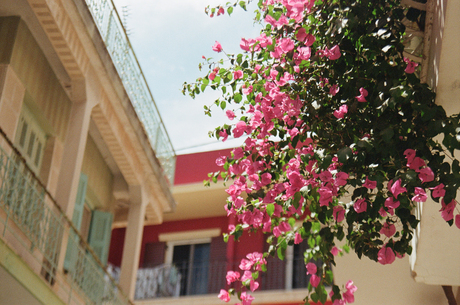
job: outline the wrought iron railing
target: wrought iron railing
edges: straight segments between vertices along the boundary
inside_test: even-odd
[[[10,144],[6,147],[0,147],[0,230],[1,238],[8,241],[14,240],[13,244],[21,248],[15,250],[21,252],[25,250],[34,263],[29,264],[50,286],[59,285],[60,291],[64,291],[66,302],[70,304],[82,299],[87,304],[132,304],[118,287],[87,243],[82,238],[71,222],[65,215],[48,192],[27,165],[25,161],[0,129],[5,141]],[[61,245],[64,236],[68,236],[68,249],[71,248],[74,254],[66,270],[58,270],[58,260],[60,251],[64,251]]]
[[[144,128],[149,139],[150,143],[156,154],[170,183],[173,185],[174,179],[176,155],[167,132],[155,103],[153,97],[129,40],[119,15],[112,0],[86,0],[86,2],[114,64],[121,79],[127,93]]]
[[[178,297],[180,293],[181,282],[182,276],[174,265],[163,264],[152,268],[142,268],[138,270],[137,275],[135,294],[135,300],[152,299],[162,297]],[[120,268],[115,266],[109,265],[108,270],[116,282],[119,280]]]
[[[163,297],[173,297],[206,294],[218,294],[221,289],[228,288],[225,276],[229,270],[244,272],[239,269],[240,260],[229,262],[225,260],[213,260],[204,262],[178,262],[173,265],[166,264],[150,268],[143,268],[138,270],[135,295],[135,299],[139,300],[144,299],[153,299]],[[282,261],[276,258],[270,258],[268,263],[269,265],[267,272],[261,272],[258,281],[260,284],[259,291],[293,289],[302,289],[307,288],[310,276],[306,274],[306,270],[304,261],[302,257],[295,257],[289,262],[286,260]],[[117,282],[118,280],[120,271],[119,267],[109,266],[108,271]],[[286,268],[293,268],[289,273]],[[286,274],[292,278],[288,280]],[[286,284],[287,279],[290,283]]]

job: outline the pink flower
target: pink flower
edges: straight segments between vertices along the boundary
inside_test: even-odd
[[[385,201],[384,205],[386,205],[384,206],[390,209],[397,209],[395,208],[399,207],[400,203],[399,201],[394,201],[394,198],[392,197],[388,197]]]
[[[240,147],[238,147],[234,149],[233,148],[232,152],[234,159],[240,159],[244,157],[244,153],[242,148]]]
[[[368,101],[364,98],[368,96],[368,91],[362,87],[359,89],[360,95],[358,96],[356,96],[356,98],[358,101],[359,102],[366,102]]]
[[[416,151],[412,149],[406,149],[403,154],[406,156],[407,162],[407,166],[411,166],[410,165],[414,159],[416,155]]]
[[[355,211],[358,213],[366,212],[367,208],[367,204],[365,200],[366,199],[360,199],[356,200],[353,206]]]
[[[349,176],[347,173],[343,172],[340,172],[336,174],[336,176],[335,185],[339,186],[343,186],[347,184],[347,180]]]
[[[344,219],[345,210],[344,209],[342,206],[335,206],[333,209],[333,214],[334,220],[338,223],[342,222]]]
[[[345,286],[346,289],[352,293],[355,293],[357,291],[357,287],[354,284],[352,280],[351,280],[347,281],[347,282]]]
[[[390,190],[395,198],[397,198],[399,194],[406,192],[407,190],[406,188],[401,186],[401,179],[399,179],[391,185]]]
[[[404,58],[404,60],[407,64],[407,66],[405,70],[406,73],[410,74],[415,72],[415,69],[418,65],[419,64],[412,61],[408,58]]]
[[[414,170],[418,171],[420,167],[425,166],[426,164],[424,160],[418,157],[414,157],[412,161],[413,162],[409,162],[408,160],[407,167],[408,165],[410,169],[414,169]]]
[[[220,43],[217,40],[213,46],[212,45],[212,50],[216,52],[220,52],[222,51],[222,47]]]
[[[228,136],[227,132],[224,130],[223,130],[219,132],[219,137],[224,139],[221,140],[223,141],[221,142],[225,142],[227,140]]]
[[[297,232],[295,233],[294,244],[300,244],[303,240],[301,236],[302,235]]]
[[[453,219],[453,215],[456,204],[455,200],[452,200],[449,204],[445,204],[444,200],[441,201],[442,206],[441,210],[440,210],[442,218],[446,221],[449,221]]]
[[[254,263],[247,259],[243,258],[240,263],[239,268],[242,270],[246,270],[246,271],[251,269]],[[243,279],[242,280],[243,282]]]
[[[427,200],[427,196],[426,193],[423,188],[417,187],[415,187],[414,194],[415,192],[415,196],[412,197],[412,201],[417,202],[425,202]]]
[[[235,80],[240,79],[243,77],[243,71],[241,70],[236,70],[238,71],[234,71],[234,78]]]
[[[331,250],[331,254],[334,254],[332,255],[337,256],[341,250],[339,250],[335,245]]]
[[[220,7],[217,13],[217,16],[222,15],[226,12],[225,11],[223,7]]]
[[[419,171],[419,179],[423,182],[421,183],[430,182],[434,180],[434,174],[430,167],[426,167],[420,170]]]
[[[460,229],[460,214],[459,214],[455,216],[455,225],[458,226],[456,227]]]
[[[226,160],[226,156],[221,156],[217,158],[216,161],[216,165],[219,166],[223,166],[225,164]]]
[[[247,292],[242,292],[240,297],[242,302],[242,305],[251,305],[251,304],[254,299],[255,298],[251,295],[246,293]]]
[[[345,114],[348,112],[348,108],[347,105],[344,105],[340,106],[338,110],[335,110],[333,114],[337,119],[341,119],[344,118]]]
[[[340,88],[339,88],[337,84],[335,84],[331,86],[329,90],[329,94],[333,96],[334,96],[338,93]]]
[[[259,287],[259,283],[257,281],[251,280],[250,283],[250,290],[253,292]]]
[[[218,297],[220,299],[223,301],[228,302],[230,301],[230,296],[228,292],[226,290],[222,289],[221,289],[219,294]]]
[[[248,95],[252,92],[253,88],[253,86],[251,85],[248,87],[245,86],[247,85],[243,85],[243,86],[242,90],[243,94]]]
[[[249,281],[247,280],[252,280],[252,272],[250,271],[245,271],[243,274],[242,278],[241,276],[241,281],[244,282]]]
[[[321,280],[321,278],[315,274],[313,274],[312,276],[311,274],[310,281],[311,285],[315,288],[318,286]]]
[[[446,192],[444,188],[444,184],[442,183],[441,183],[435,187],[429,189],[432,190],[432,196],[435,198],[444,197]]]
[[[228,271],[226,276],[227,284],[229,285],[233,282],[238,281],[240,277],[240,273],[238,272],[232,271]]]
[[[311,262],[309,262],[306,266],[307,271],[307,275],[310,274],[308,275],[313,275],[317,273],[317,268],[316,264],[315,264]]]
[[[395,255],[392,249],[386,246],[381,248],[378,253],[378,262],[384,265],[393,263],[395,259]]]
[[[260,180],[262,185],[264,186],[270,184],[272,180],[272,175],[269,173],[265,173],[261,175],[261,179]]]
[[[354,301],[354,297],[353,293],[352,293],[348,291],[347,291],[342,294],[343,298],[346,303],[353,303]]]
[[[294,49],[294,43],[291,39],[287,38],[284,38],[280,40],[279,46],[283,52],[283,53],[287,53],[292,50]]]
[[[338,45],[334,45],[329,51],[329,54],[327,55],[330,60],[335,60],[341,57],[341,54],[340,49]]]
[[[321,187],[318,191],[318,192],[320,196],[320,201],[319,199],[320,206],[328,206],[332,201],[332,191],[329,187],[325,186],[327,187]]]
[[[245,131],[246,131],[247,127],[246,123],[243,121],[239,121],[236,125],[234,129],[233,130],[233,136],[236,138],[241,137]]]
[[[232,120],[236,117],[233,111],[231,110],[227,110],[226,112],[226,116],[227,116],[229,120]]]
[[[395,228],[394,224],[390,224],[387,222],[385,222],[381,230],[380,229],[380,233],[388,237],[390,237],[394,235],[396,231],[396,226]]]
[[[208,77],[211,81],[215,79],[216,75],[216,71],[215,73],[214,71],[210,73]]]
[[[362,185],[365,187],[369,189],[373,189],[376,188],[377,184],[377,182],[375,181],[369,180],[366,176],[366,180],[364,184]]]

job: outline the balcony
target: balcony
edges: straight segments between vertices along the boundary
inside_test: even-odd
[[[229,263],[225,261],[199,262],[191,262],[185,261],[170,265],[166,264],[151,268],[143,268],[138,270],[135,297],[136,301],[173,297],[181,297],[203,295],[211,295],[214,299],[221,289],[228,288],[225,277],[228,270],[238,270],[239,261],[234,263]],[[306,274],[305,264],[302,258],[296,258],[289,260],[282,261],[274,258],[269,258],[269,270],[265,273],[261,273],[259,280],[260,284],[259,291],[302,289],[306,289],[310,278]],[[109,266],[108,270],[112,277],[117,281],[119,276],[119,267]]]
[[[152,95],[146,80],[114,4],[111,0],[85,0],[91,14],[108,51],[115,67],[139,119],[143,126],[150,143],[161,165],[165,175],[171,186],[174,182],[175,165],[176,157],[175,152]]]
[[[93,251],[80,235],[71,222],[63,213],[52,197],[26,164],[24,159],[1,131],[2,139],[6,147],[0,147],[0,216],[1,252],[11,254],[0,257],[0,263],[12,275],[11,282],[14,278],[14,272],[18,270],[18,265],[24,266],[32,274],[30,278],[40,278],[42,287],[46,287],[67,304],[131,304],[107,272]],[[68,238],[67,247],[71,251],[66,268],[61,267],[64,256],[61,253],[67,249],[62,244]],[[12,258],[19,258],[16,264],[10,263]]]

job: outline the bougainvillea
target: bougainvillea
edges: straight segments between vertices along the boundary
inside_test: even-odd
[[[223,53],[228,58],[215,62],[206,58],[209,73],[192,84],[184,83],[184,91],[193,97],[208,88],[223,92],[215,104],[225,110],[229,121],[212,132],[217,139],[224,141],[230,136],[236,138],[246,136],[243,146],[233,150],[232,155],[216,161],[223,171],[212,175],[212,180],[217,180],[219,176],[230,183],[226,208],[228,215],[236,215],[239,222],[228,234],[237,238],[246,230],[261,230],[267,234],[269,246],[267,253],[251,253],[240,264],[240,269],[227,273],[228,284],[241,283],[243,289],[222,290],[219,297],[226,302],[236,292],[243,304],[250,304],[253,298],[250,293],[258,288],[258,273],[266,270],[266,256],[276,255],[283,260],[287,246],[307,240],[310,247],[304,254],[307,272],[310,276],[309,293],[305,300],[325,302],[329,298],[336,304],[353,303],[356,288],[351,281],[344,284],[334,283],[331,269],[335,256],[353,249],[359,257],[364,256],[382,264],[388,264],[412,251],[410,242],[418,222],[412,212],[417,202],[426,202],[429,196],[440,209],[440,218],[460,228],[460,216],[455,198],[460,182],[460,164],[453,157],[454,150],[460,148],[459,123],[458,115],[448,117],[442,107],[435,104],[435,93],[417,77],[418,65],[403,56],[405,27],[401,21],[406,15],[398,0],[260,0],[255,20],[264,26],[259,37],[241,39],[242,54],[230,55],[218,41],[211,49]],[[234,4],[228,3],[225,7],[207,8],[209,14],[232,13]],[[332,287],[329,297],[324,286]],[[210,115],[211,107],[206,105],[205,112]],[[247,2],[240,1],[239,5],[245,9]],[[311,260],[323,262],[318,267]]]

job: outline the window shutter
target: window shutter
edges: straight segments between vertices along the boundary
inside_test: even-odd
[[[222,236],[212,238],[210,248],[210,269],[209,271],[210,279],[208,283],[208,293],[219,293],[220,289],[226,287],[226,282],[225,277],[227,270],[227,263],[226,259],[227,251],[227,243],[225,243]]]
[[[107,262],[108,255],[110,243],[111,231],[113,217],[112,213],[101,211],[93,211],[92,216],[89,235],[88,242],[103,264],[105,265]]]
[[[155,267],[164,263],[166,244],[165,242],[154,242],[152,243],[147,243],[145,246],[144,256],[143,263],[143,268],[150,268]]]
[[[87,186],[88,179],[87,175],[81,173],[79,182],[74,210],[72,218],[72,221],[75,227],[79,230],[81,225],[84,206]],[[64,264],[64,270],[72,270],[75,265],[77,258],[78,253],[77,252],[76,244],[78,241],[78,236],[71,231],[70,234]]]

